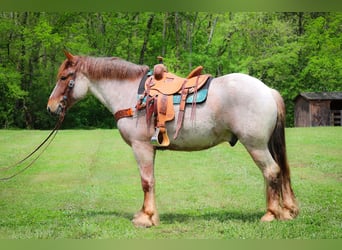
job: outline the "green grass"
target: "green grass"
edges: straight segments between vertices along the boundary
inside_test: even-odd
[[[342,128],[292,128],[286,130],[289,161],[291,166],[293,187],[300,204],[301,212],[298,218],[292,221],[265,223],[259,221],[265,210],[264,183],[260,172],[239,142],[233,149],[226,143],[205,151],[192,153],[165,151],[158,152],[156,160],[156,176],[157,204],[161,221],[160,226],[147,229],[135,228],[131,222],[133,214],[141,207],[143,198],[138,170],[131,149],[122,140],[117,130],[64,130],[59,132],[54,141],[47,150],[30,169],[11,180],[0,183],[0,239],[53,239],[64,238],[73,239],[90,238],[101,239],[105,238],[120,239],[322,239],[342,239]],[[48,135],[49,131],[0,130],[0,167],[9,165],[28,153]],[[1,178],[11,173],[0,171]]]

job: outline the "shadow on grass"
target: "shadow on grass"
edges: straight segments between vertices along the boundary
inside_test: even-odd
[[[238,211],[229,211],[223,210],[221,211],[208,211],[204,212],[198,211],[196,213],[192,213],[193,211],[181,213],[161,213],[160,218],[161,222],[168,224],[179,223],[184,223],[190,221],[201,220],[205,220],[209,221],[214,220],[222,222],[235,220],[233,221],[251,222],[255,222],[259,221],[263,214],[262,212]],[[118,211],[91,211],[83,210],[81,211],[72,213],[72,216],[82,217],[85,218],[102,216],[109,217],[116,217],[123,218],[129,220],[133,220],[133,213],[124,212]]]
[[[126,219],[130,220],[133,218],[133,214],[132,213],[116,211],[104,211],[90,210],[92,211],[86,210],[82,210],[78,211],[75,211],[71,213],[71,216],[80,217],[80,218],[99,217],[103,216],[106,217],[117,217]]]
[[[160,215],[160,220],[166,223],[172,224],[176,222],[184,223],[185,222],[195,220],[205,220],[209,221],[214,220],[222,222],[235,220],[233,221],[251,222],[255,222],[259,221],[263,214],[262,212],[234,211],[227,211],[221,210],[223,211],[214,211],[212,212],[208,211],[204,213],[195,214],[181,213],[166,213]]]

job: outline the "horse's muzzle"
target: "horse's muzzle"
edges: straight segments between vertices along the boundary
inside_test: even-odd
[[[47,112],[50,114],[55,115],[59,115],[64,112],[64,108],[62,104],[60,103],[59,103],[56,108],[52,108],[51,105],[48,105],[47,108]]]

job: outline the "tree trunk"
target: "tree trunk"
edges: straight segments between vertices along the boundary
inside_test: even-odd
[[[163,39],[162,51],[162,55],[160,56],[164,57],[166,53],[166,35],[168,20],[167,22],[168,16],[168,12],[166,12],[165,15],[163,25],[162,39]]]
[[[207,50],[210,45],[213,37],[213,36],[217,21],[218,21],[218,16],[216,16],[211,24],[211,21],[209,25],[210,31],[208,39],[207,48]]]
[[[140,56],[139,63],[142,64],[144,63],[144,55],[146,51],[147,47],[147,45],[151,29],[152,29],[152,25],[155,14],[151,14],[147,23],[146,35],[145,36],[142,48],[140,54]]]
[[[179,19],[178,14],[176,11],[174,14],[175,31],[175,43],[176,47],[174,48],[176,49],[175,54],[177,59],[179,59],[180,55],[180,51],[179,48],[180,44],[179,39]]]
[[[304,15],[303,17],[304,13],[303,12],[299,12],[298,15],[298,34],[299,36],[303,35],[304,31],[304,27],[303,23]]]

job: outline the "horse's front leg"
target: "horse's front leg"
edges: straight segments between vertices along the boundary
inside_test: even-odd
[[[136,213],[132,221],[135,226],[140,227],[149,227],[154,226],[159,224],[159,218],[158,213],[156,208],[155,195],[155,189],[154,168],[155,150],[152,145],[148,142],[134,142],[132,146],[137,163],[138,163],[141,179],[142,188],[144,193],[144,198],[143,205],[140,211]]]

